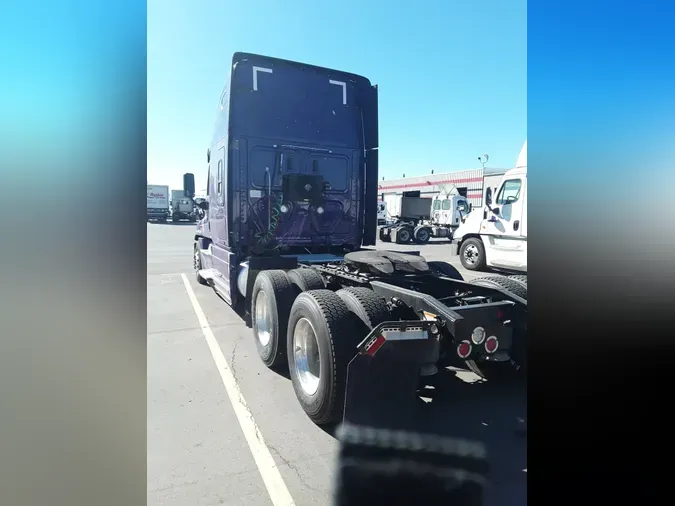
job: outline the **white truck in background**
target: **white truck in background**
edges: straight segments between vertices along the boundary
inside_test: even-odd
[[[431,225],[437,227],[444,228],[450,232],[446,234],[438,233],[433,237],[446,237],[451,238],[454,232],[470,212],[471,206],[466,197],[458,194],[439,194],[434,200],[432,206]]]
[[[453,238],[453,254],[458,255],[463,266],[467,269],[477,271],[494,268],[527,273],[527,140],[521,148],[515,168],[507,171],[504,175],[494,198],[487,196],[482,209],[476,208],[455,231]]]
[[[187,220],[191,222],[196,222],[195,205],[193,199],[185,195],[185,190],[171,190],[171,204],[172,212],[171,216],[173,222],[178,222],[182,220]]]
[[[382,226],[387,224],[387,209],[386,202],[380,200],[377,204],[377,225]]]
[[[147,184],[147,221],[157,221],[164,224],[168,219],[170,214],[170,206],[169,187],[165,185],[153,185]]]
[[[412,242],[419,244],[425,244],[432,238],[443,238],[452,239],[454,232],[468,213],[471,207],[466,197],[456,194],[442,194],[434,198],[430,197],[420,197],[418,192],[408,192],[398,196],[388,196],[387,210],[391,202],[397,214],[392,213],[393,221],[380,228],[379,233],[379,239],[383,242],[395,242],[401,244]]]

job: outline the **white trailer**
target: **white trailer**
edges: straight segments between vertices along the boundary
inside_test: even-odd
[[[170,214],[170,206],[169,187],[165,185],[153,185],[147,184],[147,221],[158,221],[163,223],[167,221]]]

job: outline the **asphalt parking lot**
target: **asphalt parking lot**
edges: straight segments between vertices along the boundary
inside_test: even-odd
[[[268,505],[329,506],[332,500],[333,472],[338,444],[334,437],[312,423],[301,410],[288,379],[266,368],[258,357],[251,332],[236,313],[209,288],[197,284],[192,271],[193,224],[148,224],[147,266],[148,384],[148,506]],[[526,505],[526,437],[523,432],[527,401],[523,385],[500,385],[472,382],[469,376],[443,370],[436,389],[419,404],[419,430],[485,441],[490,457],[492,484],[486,498],[486,505]],[[449,241],[441,240],[417,248],[427,260],[450,260],[468,280],[478,275],[463,270],[458,260],[449,258]],[[388,243],[386,249],[405,249]]]

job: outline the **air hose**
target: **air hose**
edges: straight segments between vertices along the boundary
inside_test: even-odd
[[[261,230],[254,235],[258,244],[264,245],[270,242],[274,237],[279,225],[281,212],[280,205],[276,200],[272,194],[269,197],[268,205],[272,206],[270,215],[269,216],[269,222],[267,230]]]

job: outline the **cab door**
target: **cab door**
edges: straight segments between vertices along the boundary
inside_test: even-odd
[[[523,221],[526,197],[526,187],[527,183],[526,174],[519,174],[503,181],[499,189],[491,211],[487,211],[488,216],[481,234],[486,252],[487,265],[512,269],[522,269],[527,267],[527,245],[526,228],[523,228]]]
[[[441,202],[441,218],[440,223],[444,225],[450,225],[452,222],[452,199],[445,197]]]

